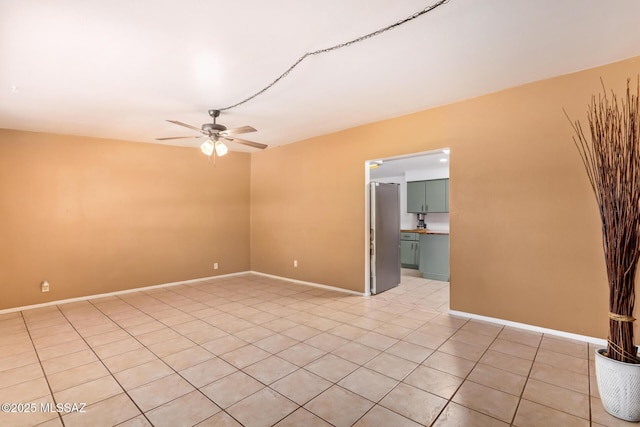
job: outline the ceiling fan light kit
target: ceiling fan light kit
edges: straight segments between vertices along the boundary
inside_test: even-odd
[[[199,146],[204,155],[211,156],[214,152],[219,156],[224,156],[228,151],[228,147],[223,140],[237,143],[255,148],[266,149],[268,145],[237,138],[231,135],[253,132],[257,130],[250,126],[243,126],[229,129],[224,125],[216,123],[216,119],[220,116],[220,110],[213,109],[208,111],[209,115],[213,118],[213,123],[205,123],[199,128],[179,121],[171,120],[167,120],[168,122],[197,131],[209,138]],[[200,138],[200,135],[186,136],[157,138],[157,140],[165,140],[195,138]]]
[[[211,140],[206,140],[206,141],[202,143],[200,147],[202,152],[207,156],[211,156],[213,153],[214,149],[214,145]]]
[[[219,156],[223,156],[228,153],[228,148],[224,143],[220,141],[216,141],[215,144],[215,150],[217,155]]]

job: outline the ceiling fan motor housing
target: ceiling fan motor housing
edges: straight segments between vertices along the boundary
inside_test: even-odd
[[[202,125],[202,131],[208,134],[214,133],[217,132],[222,132],[228,129],[227,128],[227,127],[223,125],[212,123],[207,123]]]

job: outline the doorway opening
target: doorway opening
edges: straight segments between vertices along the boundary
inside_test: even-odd
[[[450,151],[447,147],[442,149],[385,158],[373,159],[365,161],[365,266],[364,295],[371,295],[372,274],[375,270],[375,259],[372,260],[372,233],[370,184],[374,182],[398,184],[400,189],[400,230],[432,235],[433,234],[446,235],[446,250],[442,249],[442,243],[437,243],[441,248],[436,256],[424,257],[433,249],[429,246],[425,248],[421,257],[419,253],[420,245],[431,245],[433,240],[444,241],[444,237],[416,239],[414,245],[404,243],[403,248],[411,247],[414,251],[415,261],[409,264],[403,263],[406,268],[401,268],[402,276],[426,277],[436,280],[449,280],[449,215],[448,202]],[[433,210],[408,207],[407,203],[414,199],[407,191],[414,191],[418,182],[446,181],[447,212],[437,208]],[[433,275],[426,264],[437,262],[436,268],[443,269],[446,260],[446,274]],[[402,256],[406,257],[406,253],[401,250]],[[417,211],[426,211],[426,213],[417,213]],[[426,227],[426,231],[420,227]]]

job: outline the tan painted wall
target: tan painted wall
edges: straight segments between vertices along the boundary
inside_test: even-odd
[[[607,289],[597,208],[575,147],[571,141],[572,131],[562,110],[564,106],[572,117],[584,120],[591,94],[599,92],[601,76],[609,88],[623,91],[627,78],[640,74],[640,57],[623,62],[539,82],[431,110],[352,129],[253,154],[251,168],[251,264],[253,270],[363,292],[364,283],[365,160],[450,147],[451,309],[597,337],[606,337]],[[293,269],[293,259],[298,259],[300,267]]]
[[[250,154],[231,153],[213,167],[197,149],[16,131],[0,130],[0,309],[41,303],[49,301],[248,270],[250,266],[249,250]],[[40,293],[40,282],[45,279],[51,282],[51,292]],[[213,263],[217,261],[220,268],[214,271]]]

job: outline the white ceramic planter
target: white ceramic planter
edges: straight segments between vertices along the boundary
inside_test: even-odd
[[[616,361],[603,355],[607,349],[598,349],[595,353],[595,365],[598,390],[604,407],[607,412],[616,417],[627,421],[640,422],[640,364],[632,364]]]

